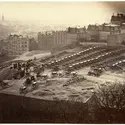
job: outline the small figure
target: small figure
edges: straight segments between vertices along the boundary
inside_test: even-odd
[[[25,82],[26,85],[30,85],[31,83],[31,79],[29,78],[27,78]]]
[[[22,86],[20,89],[20,93],[27,93],[26,88],[26,86]]]
[[[35,81],[35,77],[33,76],[31,76],[31,80],[34,81]]]
[[[53,72],[51,73],[52,77],[55,77],[59,74],[57,72]]]
[[[13,63],[13,68],[16,69],[18,68],[16,67],[18,67],[16,63],[14,65]]]
[[[34,60],[36,60],[36,57],[34,57]]]
[[[40,73],[38,72],[36,76],[37,77],[41,77]]]
[[[25,70],[21,70],[20,72],[20,76],[21,78],[24,77],[25,74]]]
[[[37,82],[32,82],[32,88],[33,90],[37,88],[38,86]]]

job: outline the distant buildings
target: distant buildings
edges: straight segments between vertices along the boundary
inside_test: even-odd
[[[12,30],[11,29],[9,26],[5,26],[1,24],[0,25],[0,40],[5,39],[7,37],[8,37]]]
[[[73,31],[73,32],[69,30],[67,31],[58,31],[46,32],[45,34],[39,33],[38,34],[38,45],[39,49],[46,50],[50,50],[59,46],[59,47],[61,46],[68,45],[74,43],[78,42],[77,41],[77,33]]]
[[[125,45],[125,33],[122,33],[118,34],[111,34],[108,36],[107,45],[112,46],[114,46]]]
[[[111,18],[111,24],[115,26],[114,28],[116,28],[113,30],[117,31],[116,30],[120,32],[113,32],[113,33],[108,35],[107,42],[108,45],[110,46],[125,45],[125,15],[121,13],[117,13],[117,15],[115,15],[113,14]]]
[[[52,34],[46,32],[46,34],[42,34],[40,31],[38,34],[38,48],[42,50],[50,50],[48,49],[52,48],[53,38]]]
[[[105,23],[101,25],[88,25],[88,26],[87,30],[86,27],[80,28],[74,27],[76,28],[72,27],[69,27],[67,30],[63,31],[58,31],[46,32],[45,34],[39,33],[38,34],[38,45],[39,49],[44,50],[50,50],[54,48],[71,44],[75,43],[84,42],[107,42],[107,39],[108,35],[112,34],[116,34],[121,33],[121,30],[119,25],[113,24],[105,24]]]
[[[4,15],[0,15],[0,40],[4,39],[9,36],[12,31],[12,30],[11,26],[6,24],[6,22],[4,18]]]
[[[43,33],[39,32],[37,36],[37,39],[38,43],[32,38],[25,37],[18,35],[10,35],[6,40],[7,45],[5,47],[9,55],[15,55],[13,56],[19,55],[27,51],[39,49],[42,50],[52,50],[56,48],[62,47],[68,45],[81,42],[105,42],[110,41],[111,38],[113,39],[114,39],[115,34],[121,34],[125,33],[125,15],[123,14],[117,14],[115,17],[114,14],[111,18],[111,23],[107,24],[105,23],[100,25],[94,24],[96,25],[88,25],[87,29],[86,27],[78,28],[80,27],[68,27],[68,29],[63,31],[51,31]],[[1,24],[0,27],[0,36],[2,36],[2,39],[6,37],[3,37],[5,33],[5,29],[4,31]],[[4,16],[2,15],[1,21],[4,21]],[[8,32],[6,36],[7,38],[8,34]],[[108,37],[112,37],[110,38]]]
[[[104,41],[102,42],[107,42],[107,36],[110,34],[116,34],[121,32],[120,27],[119,25],[111,24],[105,24],[105,23],[101,25],[89,25],[87,31],[88,37],[88,41],[92,41],[96,42],[100,41],[100,42]]]
[[[77,38],[79,42],[84,42],[88,40],[88,35],[86,27],[82,27],[84,28],[77,28]]]
[[[121,25],[123,23],[125,23],[125,15],[121,13],[117,13],[117,15],[115,15],[113,14],[111,18],[111,22],[112,24],[116,24]]]
[[[33,38],[29,38],[29,51],[36,50],[38,50],[38,45],[37,41]]]
[[[25,52],[29,51],[29,38],[28,37],[24,37],[20,35],[11,35],[5,40],[7,44],[6,43],[5,49],[7,52],[9,56],[17,56],[23,54]]]
[[[5,52],[9,55],[7,56],[18,56],[28,51],[37,49],[37,45],[35,44],[37,44],[35,40],[33,38],[25,37],[21,36],[23,35],[9,35],[11,36],[7,37],[8,38],[4,40],[4,44],[5,43],[3,48],[4,52]]]

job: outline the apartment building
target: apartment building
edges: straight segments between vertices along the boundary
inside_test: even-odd
[[[63,46],[77,42],[77,33],[72,33],[65,31],[53,31],[51,32],[46,32],[45,34],[39,33],[38,34],[38,45],[39,49],[46,50],[50,50],[59,46],[59,47],[62,46]]]
[[[121,13],[117,13],[117,15],[114,15],[114,13],[111,17],[111,22],[112,24],[116,24],[121,25],[123,23],[125,23],[125,15]]]
[[[105,23],[101,25],[89,25],[87,29],[87,33],[89,37],[87,38],[89,38],[88,41],[96,41],[94,42],[101,41],[107,41],[107,39],[108,35],[113,34],[111,33],[116,34],[121,32],[120,26],[116,24],[105,24]]]
[[[112,34],[108,35],[108,40],[107,45],[112,46],[125,45],[125,33],[121,33],[117,34]]]
[[[52,33],[49,32],[48,34],[47,32],[44,34],[40,32],[38,34],[38,49],[43,50],[47,50],[51,49],[54,41],[52,34]]]
[[[6,42],[6,46],[4,48],[6,52],[7,52],[9,56],[17,56],[22,54],[28,51],[29,51],[29,38],[28,37],[24,37],[21,35],[11,35],[4,41]]]
[[[88,36],[87,32],[86,27],[82,27],[84,28],[78,28],[77,33],[77,38],[79,42],[83,42],[87,41],[88,37]]]

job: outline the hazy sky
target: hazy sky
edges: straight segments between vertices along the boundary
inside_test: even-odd
[[[115,3],[97,2],[0,2],[0,14],[4,14],[6,20],[13,20],[30,21],[39,21],[44,24],[46,25],[51,24],[60,24],[79,25],[85,25],[91,23],[98,23],[109,22],[111,16],[113,12],[117,12],[117,8],[118,8]]]

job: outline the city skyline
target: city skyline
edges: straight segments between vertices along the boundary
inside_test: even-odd
[[[109,4],[105,2],[0,2],[0,12],[1,17],[3,13],[5,20],[14,20],[23,21],[27,23],[27,24],[31,22],[32,23],[39,22],[44,24],[45,25],[72,25],[70,26],[77,25],[83,26],[85,25],[98,23],[99,24],[110,21],[110,17],[113,13],[117,13],[116,8],[114,8]]]

